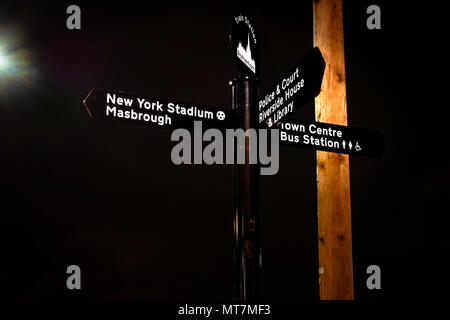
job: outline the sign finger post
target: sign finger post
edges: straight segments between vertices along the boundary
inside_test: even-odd
[[[232,109],[195,104],[122,91],[94,88],[82,102],[91,118],[167,129],[190,128],[199,121],[206,127],[222,130],[245,131],[254,129],[275,132],[275,140],[284,145],[313,149],[317,151],[317,180],[320,293],[320,299],[353,299],[353,282],[350,211],[349,155],[379,156],[383,152],[384,145],[380,135],[376,131],[347,127],[347,107],[346,103],[342,13],[342,0],[324,0],[319,2],[314,1],[314,47],[306,56],[293,66],[265,94],[259,95],[260,53],[260,44],[250,18],[244,11],[236,11],[232,16],[230,38],[232,53],[239,74],[231,83]],[[260,189],[261,164],[249,161],[259,147],[250,141],[251,135],[246,134],[242,145],[233,140],[234,150],[244,149],[245,157],[244,164],[233,160],[234,168],[234,299],[246,301],[261,298]],[[316,122],[290,118],[301,106],[316,97]]]

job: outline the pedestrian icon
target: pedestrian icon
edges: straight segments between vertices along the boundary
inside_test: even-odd
[[[272,117],[272,128],[280,128],[280,143],[283,145],[291,145],[330,152],[371,156],[380,156],[384,148],[384,143],[380,134],[376,131],[343,126],[322,122],[294,119],[283,121],[274,122]]]

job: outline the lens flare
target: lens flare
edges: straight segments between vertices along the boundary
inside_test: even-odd
[[[0,32],[0,95],[9,95],[13,89],[28,89],[36,85],[36,78],[37,72],[31,67],[29,50],[26,49],[22,43],[21,38],[21,33],[16,30],[14,32],[8,31],[4,28]]]
[[[9,66],[10,65],[9,58],[4,52],[3,53],[0,47],[0,72],[4,72]]]

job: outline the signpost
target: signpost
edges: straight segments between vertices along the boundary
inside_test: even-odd
[[[259,114],[258,118],[259,124],[263,127],[271,127],[286,117],[296,112],[304,103],[318,95],[320,91],[325,64],[319,48],[315,47],[301,60],[295,65],[266,93],[258,99],[258,110]]]
[[[292,119],[284,121],[278,123],[276,127],[280,129],[280,140],[281,144],[295,146],[336,153],[360,155],[371,156],[380,156],[384,149],[384,142],[381,136],[377,131],[349,127],[320,122],[302,120]]]
[[[319,259],[321,274],[325,274],[325,281],[321,283],[321,299],[353,299],[350,218],[350,196],[348,168],[348,154],[378,156],[382,153],[384,145],[380,135],[376,131],[346,127],[345,82],[342,29],[342,0],[326,0],[314,3],[315,46],[309,54],[295,65],[266,93],[258,98],[259,82],[257,78],[260,69],[259,56],[260,45],[250,18],[245,12],[238,11],[233,15],[230,39],[233,55],[239,74],[232,82],[232,110],[157,98],[151,96],[104,89],[92,89],[83,102],[91,118],[144,125],[161,128],[192,128],[194,120],[201,120],[204,127],[222,129],[232,128],[236,129],[267,128],[280,130],[280,140],[282,144],[309,148],[317,151],[318,208],[319,226]],[[251,145],[248,136],[245,137],[245,164],[234,164],[235,211],[234,216],[234,251],[235,269],[234,294],[236,300],[254,300],[261,297],[261,256],[260,233],[259,192],[260,165],[249,163]],[[317,96],[316,122],[312,121],[289,119],[303,104]],[[325,52],[323,56],[318,46]],[[325,80],[322,84],[325,70]]]
[[[259,41],[257,40],[254,27],[248,14],[242,10],[236,10],[232,16],[230,39],[232,50],[232,54],[241,77],[242,76],[258,77],[260,70],[260,48]]]
[[[259,184],[260,166],[256,164],[250,164],[248,160],[244,164],[234,164],[235,201],[234,228],[234,258],[235,264],[234,279],[234,298],[238,300],[254,300],[260,298],[261,290],[261,258],[260,235]],[[259,60],[259,43],[256,37],[255,30],[248,15],[244,12],[238,11],[233,15],[230,41],[235,61],[240,74],[232,83],[232,104],[235,120],[235,128],[241,128],[245,131],[249,129],[258,127],[257,115],[254,111],[257,107],[257,100],[259,84],[257,78],[260,69]],[[245,159],[250,159],[250,144],[249,137],[245,138]]]
[[[234,248],[235,270],[234,297],[238,300],[254,300],[260,298],[261,286],[261,258],[260,235],[259,188],[260,165],[249,163],[250,144],[248,136],[245,141],[245,164],[234,164],[234,171],[235,212],[234,217]],[[232,82],[232,100],[235,119],[236,127],[245,130],[257,127],[257,120],[256,115],[253,111],[256,107],[257,89],[258,89],[256,80],[249,77],[239,77]]]
[[[191,128],[194,120],[202,120],[203,126],[221,129],[232,127],[232,119],[230,110],[222,108],[194,104],[152,97],[145,95],[135,94],[119,91],[93,88],[83,102],[89,114],[92,118],[144,125],[153,127],[172,128]]]

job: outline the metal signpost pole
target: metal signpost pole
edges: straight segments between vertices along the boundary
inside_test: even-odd
[[[260,298],[261,286],[261,258],[260,235],[259,194],[259,183],[260,169],[259,164],[249,164],[250,152],[255,152],[258,150],[251,150],[248,136],[246,135],[244,146],[239,144],[239,142],[235,144],[235,153],[240,152],[241,148],[245,148],[245,164],[234,164],[234,171],[235,208],[234,223],[234,227],[235,285],[234,289],[235,299],[240,300],[252,300]],[[232,104],[235,120],[235,128],[240,128],[245,131],[251,128],[257,128],[257,115],[256,110],[258,82],[255,77],[247,76],[243,76],[236,79],[232,82]]]

